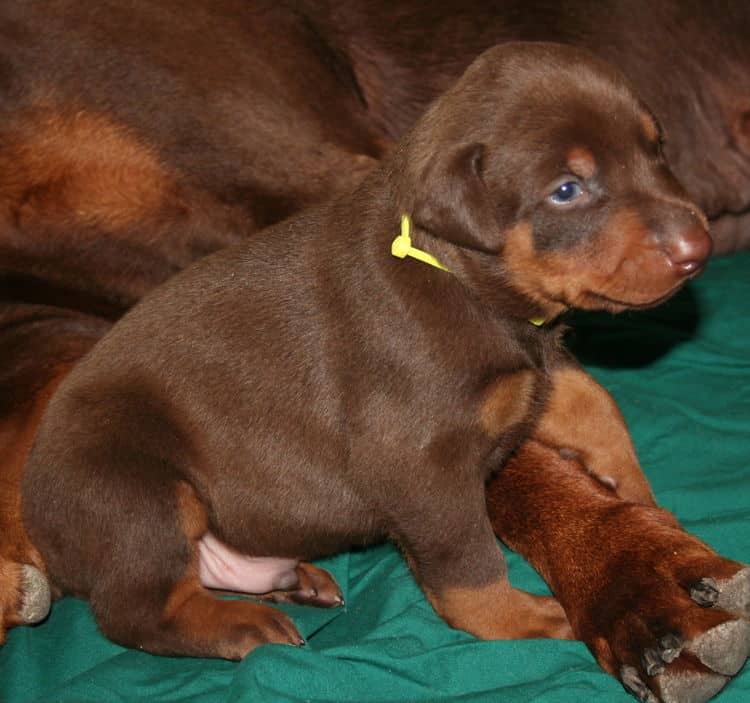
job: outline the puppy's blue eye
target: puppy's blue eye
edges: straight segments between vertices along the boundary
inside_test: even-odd
[[[583,194],[583,189],[577,182],[572,181],[561,184],[550,196],[551,201],[558,204],[566,204],[572,202]]]

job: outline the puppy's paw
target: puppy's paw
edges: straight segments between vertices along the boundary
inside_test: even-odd
[[[222,657],[237,660],[241,659],[258,646],[265,644],[283,644],[298,647],[305,645],[305,641],[290,618],[282,612],[267,606],[258,605],[250,618],[246,619],[239,617],[228,629]]]
[[[265,644],[304,645],[305,641],[288,615],[268,605],[242,599],[222,600],[193,580],[187,580],[176,585],[160,617],[156,619],[149,617],[136,621],[121,618],[120,613],[107,611],[98,621],[104,634],[128,646],[136,646],[158,654],[223,658],[231,660],[240,660],[256,648]],[[124,636],[120,633],[126,628]]]
[[[294,576],[287,589],[274,591],[265,595],[267,599],[277,603],[292,603],[324,608],[331,608],[343,606],[344,600],[340,589],[334,578],[327,571],[305,562],[300,562],[290,574]]]

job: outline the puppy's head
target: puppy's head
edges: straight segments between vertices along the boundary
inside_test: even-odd
[[[662,155],[663,136],[660,127],[623,77],[609,65],[583,50],[556,44],[515,42],[491,49],[473,63],[458,83],[427,112],[401,150],[400,207],[412,214],[414,223],[443,255],[461,266],[461,260],[477,250],[492,257],[505,285],[551,317],[570,307],[617,311],[657,304],[702,270],[712,248],[705,217],[673,177]]]

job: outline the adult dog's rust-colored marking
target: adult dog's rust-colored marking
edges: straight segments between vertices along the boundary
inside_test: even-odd
[[[40,108],[18,120],[14,125],[3,130],[4,149],[0,153],[0,203],[14,221],[57,224],[61,222],[94,225],[116,230],[141,221],[159,210],[174,184],[172,179],[152,149],[132,132],[105,115],[78,110],[62,110]]]
[[[535,387],[536,377],[532,370],[522,370],[503,376],[492,384],[486,392],[480,411],[480,420],[482,427],[488,435],[494,438],[502,436],[508,429],[524,420],[529,413]]]
[[[6,629],[20,623],[19,614],[22,595],[22,568],[21,564],[0,557],[0,645],[4,644],[6,637]]]

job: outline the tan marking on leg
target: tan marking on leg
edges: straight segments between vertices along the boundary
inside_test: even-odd
[[[633,443],[619,408],[611,396],[587,373],[575,367],[566,367],[554,371],[552,378],[552,392],[534,433],[535,438],[549,446],[574,450],[590,471],[605,481],[611,477],[616,483],[616,492],[622,498],[650,505],[656,503],[652,491],[639,463]]]
[[[176,585],[172,591],[164,608],[161,626],[168,630],[168,638],[156,632],[153,645],[147,646],[151,651],[160,652],[160,640],[174,642],[173,633],[177,634],[182,642],[180,653],[193,653],[199,656],[211,656],[234,660],[241,659],[259,645],[269,643],[300,645],[303,641],[290,618],[280,611],[267,605],[243,600],[221,600],[203,588],[196,579],[188,578]],[[174,644],[167,644],[164,653],[175,650]]]
[[[434,608],[452,627],[466,631],[482,639],[493,639],[502,640],[544,637],[562,639],[572,639],[572,631],[560,604],[553,598],[538,596],[513,588],[505,578],[483,587],[446,589],[439,594],[427,593],[428,597]]]
[[[596,172],[597,167],[595,157],[588,149],[581,147],[575,147],[568,152],[567,159],[568,168],[576,175],[584,179],[591,178]]]
[[[195,541],[204,536],[208,530],[208,516],[207,511],[193,487],[185,481],[181,481],[177,483],[176,491],[178,510],[180,517],[180,523],[181,527],[188,539]]]
[[[660,131],[657,123],[652,115],[648,111],[644,110],[640,114],[641,124],[644,134],[649,141],[653,143],[657,143],[660,137]]]
[[[200,572],[199,541],[208,531],[208,516],[205,507],[197,495],[194,488],[185,481],[179,481],[176,486],[176,496],[180,527],[189,541],[192,555],[184,576],[187,582],[199,581]]]
[[[84,111],[38,108],[32,113],[24,116],[16,126],[3,130],[3,140],[7,146],[0,153],[0,203],[16,220],[54,222],[73,220],[80,225],[98,225],[113,229],[123,228],[156,213],[174,188],[174,180],[160,162],[155,152],[132,132],[105,115]]]
[[[525,419],[529,411],[534,390],[536,377],[533,371],[525,369],[501,377],[491,384],[487,390],[480,409],[480,422],[482,427],[489,436],[496,438],[500,436],[511,427],[519,423]]]

